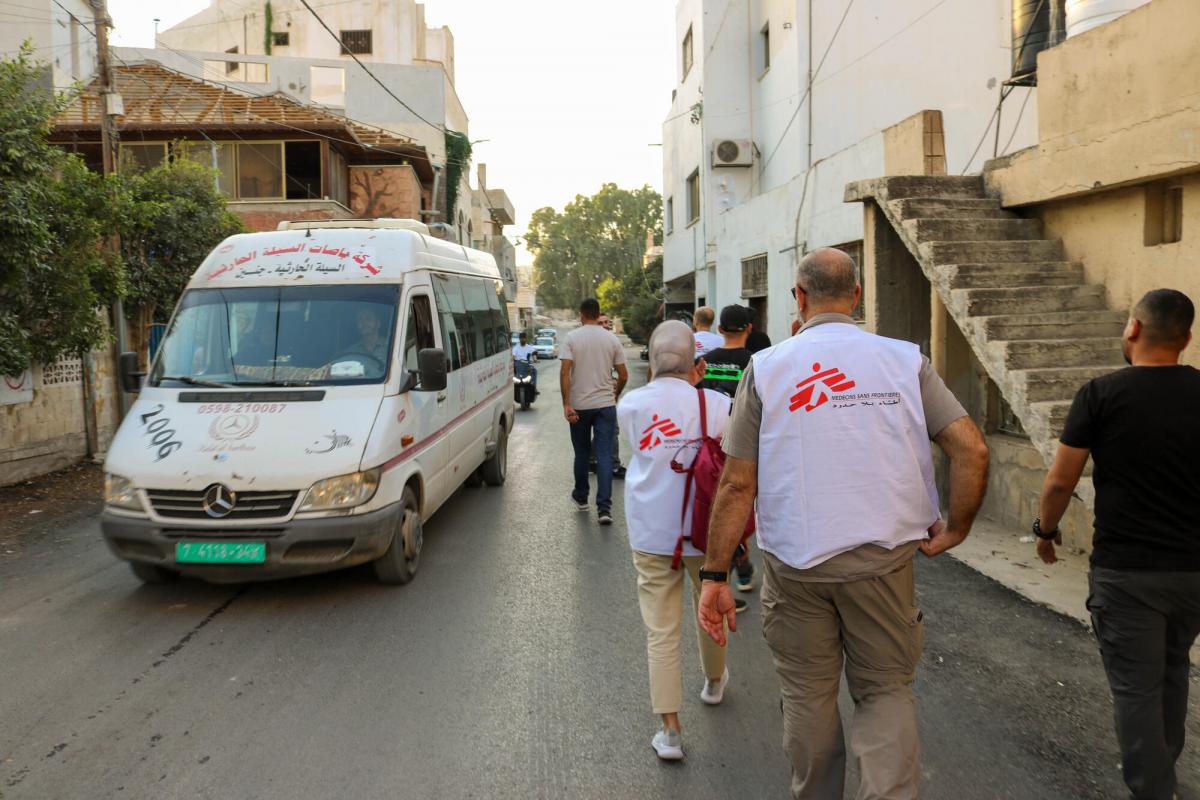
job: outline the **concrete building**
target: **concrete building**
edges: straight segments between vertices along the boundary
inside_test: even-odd
[[[822,246],[842,246],[856,255],[863,237],[862,215],[841,201],[846,182],[883,174],[885,152],[884,129],[918,109],[941,109],[946,129],[944,152],[928,154],[943,161],[945,172],[978,171],[995,144],[989,129],[1002,85],[1013,73],[1012,0],[920,5],[883,0],[815,4],[806,0],[679,0],[676,6],[675,62],[679,81],[664,127],[664,275],[668,305],[743,303],[754,306],[772,338],[785,337],[795,311],[788,291],[796,254]],[[1001,152],[1023,147],[1035,140],[1037,107],[1025,97],[1035,90],[1019,87],[1005,105],[1001,123]]]
[[[866,326],[880,333],[921,343],[944,378],[986,431],[993,456],[985,514],[1022,534],[1037,514],[1038,495],[1072,399],[1083,382],[1123,367],[1120,336],[1131,305],[1151,288],[1175,288],[1200,301],[1200,105],[1200,53],[1194,45],[1200,7],[1190,0],[1131,1],[1129,14],[1111,16],[1095,26],[1068,25],[1069,38],[1037,55],[1038,126],[1035,144],[987,163],[979,177],[944,177],[917,171],[928,138],[915,117],[884,132],[891,145],[881,177],[849,184],[844,195],[855,214],[863,207]],[[1094,488],[1085,477],[1062,524],[1067,545],[1090,550]],[[1194,343],[1184,354],[1184,362],[1200,367],[1200,348]]]
[[[87,0],[9,0],[0,9],[0,57],[12,58],[27,40],[34,49],[34,58],[49,65],[53,86],[61,90],[68,89],[76,82],[87,82],[96,73],[96,39],[93,33],[94,29],[93,11]]]

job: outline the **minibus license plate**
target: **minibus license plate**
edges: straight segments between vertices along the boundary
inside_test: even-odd
[[[227,564],[260,564],[266,561],[266,547],[264,542],[181,542],[176,544],[176,563]]]

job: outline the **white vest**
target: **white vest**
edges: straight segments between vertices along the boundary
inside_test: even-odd
[[[804,570],[866,543],[890,548],[921,539],[940,514],[930,445],[920,391],[921,354],[914,344],[872,335],[846,323],[824,323],[753,356],[753,383],[763,405],[759,442],[757,515],[759,547],[795,568]]]
[[[683,467],[689,465],[697,452],[694,446],[680,452],[686,444],[700,437],[701,429],[697,391],[684,380],[673,378],[659,378],[625,395],[618,404],[617,411],[620,429],[633,453],[624,482],[624,505],[631,548],[637,551],[660,555],[673,555],[681,531],[691,531],[691,508],[681,524],[686,475],[672,471],[670,463],[677,454]],[[724,433],[729,419],[731,401],[726,395],[705,389],[709,436],[720,438]],[[689,542],[685,542],[684,556],[702,555]]]

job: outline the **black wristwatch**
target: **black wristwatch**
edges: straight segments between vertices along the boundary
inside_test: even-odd
[[[698,575],[700,581],[711,581],[723,583],[728,581],[729,575],[727,571],[710,571],[703,568],[699,570]]]
[[[1035,536],[1044,540],[1054,540],[1059,535],[1059,531],[1057,528],[1052,531],[1045,531],[1041,530],[1040,517],[1035,519],[1032,527],[1032,531]]]

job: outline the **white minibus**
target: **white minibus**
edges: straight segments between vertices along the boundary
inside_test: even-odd
[[[423,524],[463,483],[503,485],[513,410],[506,287],[491,255],[433,237],[419,221],[382,219],[281,223],[277,231],[236,235],[222,242],[196,271],[182,295],[148,374],[138,374],[135,354],[122,354],[121,381],[138,395],[108,451],[102,531],[109,548],[145,582],[162,582],[186,574],[217,582],[237,582],[305,574],[370,562],[381,582],[407,583],[419,568]]]

